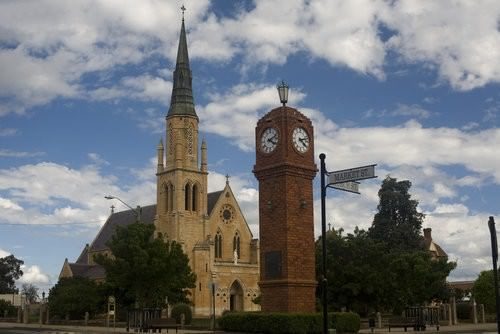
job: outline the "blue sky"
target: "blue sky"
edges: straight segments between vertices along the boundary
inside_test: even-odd
[[[351,232],[355,227],[368,228],[376,211],[378,187],[386,175],[412,181],[412,193],[426,216],[424,227],[432,227],[433,238],[458,264],[451,280],[474,279],[480,271],[491,267],[487,216],[499,217],[500,163],[500,3],[496,1],[308,1],[184,1],[196,109],[200,120],[200,132],[208,142],[209,191],[222,189],[226,173],[254,234],[258,236],[258,185],[251,171],[255,162],[254,131],[257,119],[279,103],[275,84],[284,79],[291,87],[289,102],[311,118],[315,129],[315,156],[325,152],[329,171],[376,163],[378,179],[361,182],[359,195],[328,190],[327,219],[332,226]],[[74,262],[85,244],[91,242],[107,217],[112,203],[120,210],[125,209],[120,203],[104,200],[106,194],[115,195],[134,206],[152,204],[155,200],[155,147],[165,134],[165,118],[171,93],[173,69],[181,20],[181,1],[127,0],[77,1],[36,0],[0,2],[0,246],[0,257],[11,253],[25,261],[23,282],[30,282],[46,290],[55,283],[65,257]],[[315,181],[315,228],[320,231],[318,177]]]

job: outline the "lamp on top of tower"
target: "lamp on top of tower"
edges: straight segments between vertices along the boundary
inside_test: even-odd
[[[283,105],[284,106],[285,106],[288,100],[288,95],[289,87],[282,79],[282,81],[277,87],[279,95],[280,101]]]

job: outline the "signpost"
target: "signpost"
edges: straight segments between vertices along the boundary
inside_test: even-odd
[[[329,187],[339,190],[341,190],[353,193],[360,194],[359,189],[359,182],[354,181],[351,181],[347,182],[333,184],[330,184]]]
[[[353,168],[343,170],[335,171],[328,173],[328,177],[329,185],[334,184],[350,182],[355,181],[372,178],[376,177],[375,174],[375,164],[371,165]]]
[[[492,252],[492,258],[493,268],[494,280],[495,294],[496,302],[497,324],[497,332],[500,333],[500,301],[498,281],[498,272],[497,268],[498,254],[498,248],[496,231],[495,224],[493,216],[490,216],[489,219],[488,224],[490,232]]]
[[[321,280],[322,294],[323,320],[323,334],[328,334],[327,303],[327,287],[326,264],[326,212],[325,208],[326,194],[326,188],[330,187],[335,189],[359,194],[359,180],[378,177],[375,174],[375,164],[371,165],[335,171],[327,173],[325,163],[326,155],[322,152],[319,156],[321,165],[320,168],[321,172],[321,210],[322,232],[322,282]],[[328,183],[326,184],[325,179],[328,178]]]

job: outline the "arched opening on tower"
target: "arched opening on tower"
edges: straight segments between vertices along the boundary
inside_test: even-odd
[[[240,283],[236,280],[235,280],[231,286],[230,291],[230,310],[233,311],[243,311],[243,290]]]
[[[187,212],[190,208],[190,206],[191,188],[189,182],[188,184],[186,184],[184,189],[185,193],[185,209]]]
[[[193,186],[192,193],[192,211],[197,211],[198,207],[197,203],[198,199],[198,187],[196,184]]]

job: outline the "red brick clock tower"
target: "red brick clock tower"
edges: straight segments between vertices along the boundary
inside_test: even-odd
[[[313,192],[312,181],[318,171],[314,162],[313,127],[310,120],[296,109],[285,106],[286,98],[280,97],[284,106],[272,110],[259,120],[256,127],[256,163],[253,171],[259,182],[260,274],[259,284],[262,295],[261,307],[264,312],[315,312],[315,289],[317,284],[315,276],[315,256],[313,210]],[[285,87],[284,83],[278,89]]]

